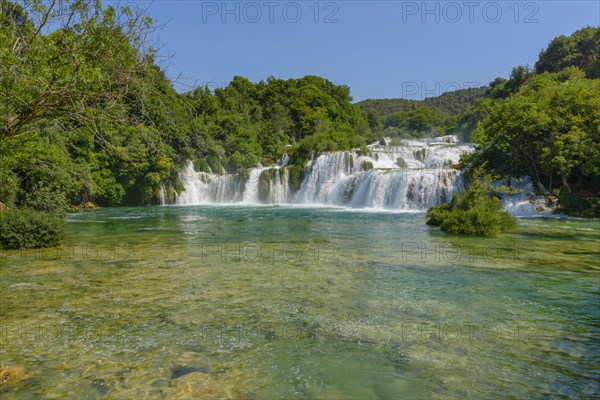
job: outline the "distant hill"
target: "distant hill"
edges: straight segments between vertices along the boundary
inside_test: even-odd
[[[485,97],[486,93],[489,88],[488,85],[476,88],[469,88],[448,92],[446,92],[439,96],[426,98],[422,102],[436,107],[452,115],[458,115],[466,108],[474,103],[479,98]]]
[[[427,107],[444,112],[451,115],[457,115],[480,98],[485,96],[488,86],[484,86],[477,88],[468,88],[444,93],[440,96],[427,98],[423,100],[412,100],[399,98],[387,99],[368,99],[355,103],[366,112],[373,110],[377,111],[380,116],[384,117],[397,112],[404,112],[423,107]]]
[[[425,106],[426,105],[419,101],[399,98],[394,98],[390,99],[368,99],[356,103],[363,111],[367,112],[370,110],[374,110],[382,117],[384,117],[397,112],[406,112],[416,108]]]

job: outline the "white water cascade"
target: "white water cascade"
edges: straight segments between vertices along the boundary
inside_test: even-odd
[[[306,170],[306,175],[301,187],[294,199],[296,203],[347,206],[354,208],[369,208],[395,210],[423,210],[451,199],[453,193],[464,189],[461,172],[451,167],[458,162],[461,155],[473,151],[474,147],[468,144],[449,144],[442,141],[414,140],[405,140],[400,147],[374,146],[369,155],[362,155],[356,152],[342,152],[326,153],[312,160]]]
[[[533,184],[530,178],[524,178],[520,179],[511,179],[510,186],[519,193],[511,196],[507,195],[502,196],[502,200],[503,208],[514,216],[531,217],[539,216],[546,217],[558,216],[554,213],[556,204],[552,204],[548,199],[543,196],[535,194],[533,188]],[[500,186],[503,182],[494,182],[495,186]]]
[[[188,161],[180,175],[180,179],[185,189],[178,197],[174,203],[184,205],[221,204],[243,203],[248,204],[288,204],[291,197],[288,184],[289,176],[287,170],[279,165],[271,167],[259,167],[248,170],[246,174],[217,174],[202,172],[196,172],[192,162]]]
[[[171,184],[164,185],[166,184],[162,182],[161,181],[159,188],[159,204],[162,205],[173,204],[176,200],[176,193],[174,189]]]
[[[305,167],[304,178],[298,191],[293,193],[291,189],[287,155],[283,156],[279,164],[274,166],[253,168],[243,173],[221,175],[195,171],[193,163],[189,161],[180,174],[180,179],[185,189],[174,202],[183,205],[243,203],[248,204],[283,204],[328,205],[356,208],[367,208],[391,210],[424,210],[431,206],[450,200],[453,193],[464,190],[462,173],[453,167],[464,153],[472,152],[475,146],[465,143],[458,143],[454,135],[429,139],[405,140],[398,146],[369,146],[368,155],[354,151],[345,151],[324,153],[312,158]]]

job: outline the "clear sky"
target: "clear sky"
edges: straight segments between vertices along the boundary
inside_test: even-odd
[[[322,76],[336,83],[350,86],[354,100],[401,97],[419,99],[457,88],[487,84],[498,76],[507,77],[513,66],[529,64],[533,66],[540,51],[555,37],[562,34],[568,35],[583,26],[600,26],[600,1],[403,1],[185,1],[159,0],[151,4],[150,13],[158,23],[167,23],[156,35],[162,46],[161,54],[173,56],[161,62],[180,91],[188,85],[224,86],[236,75],[243,76],[255,82],[274,76],[278,78],[296,78],[311,74]]]

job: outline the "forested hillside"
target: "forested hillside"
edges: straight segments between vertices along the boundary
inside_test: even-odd
[[[453,127],[456,123],[456,116],[480,98],[484,97],[489,90],[487,86],[482,87],[463,89],[444,93],[436,97],[430,97],[423,100],[393,99],[369,99],[356,103],[366,115],[371,129],[378,134],[395,138],[413,138],[442,135]]]
[[[371,110],[375,111],[382,117],[399,112],[406,112],[426,105],[444,112],[451,115],[457,115],[480,98],[485,96],[489,88],[485,86],[474,88],[468,88],[445,92],[437,96],[428,97],[422,100],[413,100],[400,98],[386,99],[368,99],[355,103],[359,106],[366,112]]]
[[[489,86],[482,86],[480,87],[468,88],[445,92],[438,96],[425,98],[422,102],[442,110],[451,115],[458,115],[477,100],[485,96],[489,90]]]

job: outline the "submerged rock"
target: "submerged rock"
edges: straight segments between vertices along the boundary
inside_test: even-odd
[[[0,389],[4,390],[10,388],[20,382],[29,379],[28,375],[20,369],[18,368],[7,366],[0,366]]]
[[[232,392],[222,385],[214,378],[207,374],[199,372],[193,372],[178,379],[177,385],[171,390],[167,394],[166,398],[170,400],[181,399],[201,399],[206,400],[229,399],[233,398]]]
[[[178,365],[171,369],[171,379],[176,379],[188,374],[196,372],[206,373],[210,372],[210,368],[208,367],[193,367],[182,365]]]

